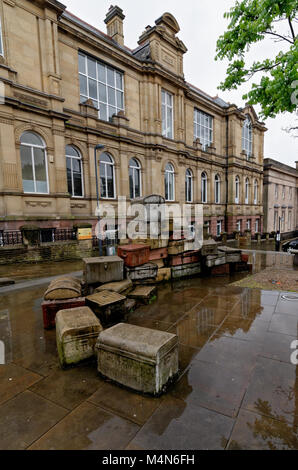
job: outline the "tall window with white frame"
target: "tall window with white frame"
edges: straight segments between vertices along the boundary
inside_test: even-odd
[[[248,160],[252,157],[252,123],[250,117],[247,115],[243,125],[242,132],[242,149],[246,154]]]
[[[186,198],[186,202],[193,202],[193,174],[191,170],[189,169],[186,170],[185,188]]]
[[[80,101],[83,102],[90,98],[94,105],[99,111],[99,118],[106,121],[111,121],[113,115],[124,110],[124,76],[122,72],[117,70],[112,67],[92,58],[85,54],[80,52],[79,55],[79,70],[80,92]]]
[[[255,206],[258,202],[258,181],[256,180],[254,180],[254,204]]]
[[[259,233],[259,219],[256,219],[255,222],[255,233]]]
[[[101,198],[106,199],[113,199],[116,197],[115,184],[115,178],[114,161],[108,153],[105,152],[101,154],[99,162],[100,162],[99,166],[100,180],[100,192]]]
[[[213,141],[213,117],[208,114],[201,111],[197,109],[194,109],[194,139],[199,138],[202,145],[203,150],[206,150],[207,146],[211,145]]]
[[[245,183],[245,204],[249,204],[249,180],[250,179],[246,178]]]
[[[2,20],[0,16],[0,56],[4,56],[3,38],[2,31]]]
[[[141,166],[139,162],[136,158],[132,158],[129,163],[129,180],[130,194],[130,198],[133,199],[140,197],[141,197]]]
[[[23,189],[25,193],[31,193],[48,194],[49,192],[48,175],[46,147],[41,137],[33,132],[26,132],[22,134],[20,141],[20,149],[22,172]]]
[[[168,163],[165,168],[165,200],[168,201],[174,201],[175,199],[175,181],[174,168],[172,164]]]
[[[239,176],[236,176],[235,181],[235,203],[238,204],[240,200],[240,181]]]
[[[84,193],[83,192],[83,180],[82,163],[82,159],[80,154],[78,150],[74,147],[70,145],[66,145],[66,158],[67,176],[68,190],[69,194],[73,197],[83,197]]]
[[[172,139],[173,139],[173,95],[165,90],[162,90],[162,135],[167,138]]]
[[[217,220],[217,224],[216,229],[217,236],[221,236],[220,235],[222,231],[222,222],[221,220]]]
[[[220,179],[219,175],[216,175],[215,178],[215,185],[214,189],[215,193],[215,204],[220,204],[220,188]]]
[[[207,175],[204,171],[201,176],[201,202],[203,203],[207,203],[208,196],[207,193],[208,193],[207,188],[208,190],[207,183]]]
[[[290,209],[288,212],[288,230],[290,231],[292,228],[292,212]]]

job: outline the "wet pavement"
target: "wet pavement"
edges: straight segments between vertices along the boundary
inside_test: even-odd
[[[6,344],[6,365],[0,366],[0,449],[172,449],[176,450],[207,449],[298,449],[298,365],[291,364],[291,343],[298,338],[298,294],[290,296],[296,300],[284,297],[286,293],[236,287],[228,284],[236,279],[225,276],[204,279],[196,278],[159,286],[157,301],[150,305],[141,307],[127,317],[129,323],[176,333],[179,338],[179,351],[180,371],[178,381],[160,398],[146,397],[117,386],[97,376],[96,363],[82,365],[65,371],[60,370],[56,350],[55,331],[44,331],[42,321],[41,304],[45,286],[4,293],[0,297],[0,336]]]

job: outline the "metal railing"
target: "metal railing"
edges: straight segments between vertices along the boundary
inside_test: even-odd
[[[19,245],[23,243],[23,239],[21,231],[0,231],[0,246],[15,245]]]

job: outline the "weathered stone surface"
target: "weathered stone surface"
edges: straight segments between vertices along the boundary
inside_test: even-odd
[[[104,376],[118,383],[138,391],[156,395],[161,393],[168,381],[174,377],[178,371],[178,337],[172,334],[128,324],[121,323],[111,328],[100,333],[96,344],[96,348],[98,352],[98,371]]]
[[[75,278],[68,276],[63,277],[59,278],[53,280],[48,287],[44,295],[44,300],[63,300],[81,297],[82,294],[81,289],[81,284],[79,280]]]
[[[126,299],[126,297],[118,293],[105,290],[92,295],[86,297],[86,305],[89,306],[96,315],[104,326],[115,321],[119,321],[123,316],[125,312],[124,304]]]
[[[7,278],[0,278],[0,287],[6,286],[9,285],[15,284],[15,281],[13,279]]]
[[[62,367],[73,364],[76,364],[82,361],[93,357],[95,353],[95,346],[99,333],[103,330],[100,322],[91,310],[87,307],[80,307],[78,308],[68,309],[59,311],[56,316],[56,333],[57,347],[59,356],[59,360]]]
[[[225,253],[218,253],[216,256],[212,255],[208,255],[206,259],[206,263],[207,267],[212,267],[221,265],[226,264],[226,257]]]
[[[201,253],[204,257],[205,256],[212,254],[217,254],[218,250],[218,248],[217,244],[214,240],[210,239],[212,240],[204,240],[203,245],[201,249]]]
[[[156,293],[156,287],[152,286],[137,286],[132,292],[128,294],[128,297],[134,299],[143,301],[147,301],[151,299]]]
[[[111,291],[113,292],[126,294],[130,292],[133,288],[133,284],[131,280],[130,279],[126,279],[122,281],[108,283],[101,286],[95,289],[95,293],[104,291],[105,290]]]
[[[224,246],[220,246],[219,248],[218,246],[218,251],[222,253],[225,253],[227,263],[241,262],[241,250]]]
[[[183,240],[180,240],[176,241],[170,241],[169,243],[168,250],[168,254],[171,255],[177,255],[182,253],[185,251],[184,244],[185,243]]]
[[[91,284],[100,283],[102,284],[114,281],[122,281],[124,277],[123,273],[124,267],[124,261],[120,257],[116,256],[106,256],[104,257],[87,258],[83,259],[84,265],[84,278],[88,285]]]
[[[126,313],[130,313],[134,311],[136,309],[137,305],[137,301],[135,299],[131,299],[127,298],[124,305],[125,307],[125,311]]]
[[[126,276],[133,281],[138,280],[153,279],[156,277],[158,269],[157,265],[155,263],[151,262],[152,263],[147,263],[141,266],[132,268],[128,267],[125,268],[126,272]]]
[[[155,260],[154,263],[156,266],[157,264],[158,269],[164,268],[165,266],[165,261],[162,259],[157,259],[159,260]]]
[[[201,273],[201,263],[190,263],[190,264],[175,266],[171,267],[171,275],[172,279],[177,279],[190,276],[194,276],[200,273]]]

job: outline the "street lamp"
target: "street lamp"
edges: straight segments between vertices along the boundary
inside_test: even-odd
[[[97,150],[103,150],[105,146],[101,144],[99,144],[95,146],[94,151],[95,174],[96,178],[96,188],[97,202],[97,206],[98,226],[98,231],[100,228],[100,222],[99,203],[99,194],[98,175],[97,155]],[[99,256],[102,256],[102,244],[101,240],[100,233],[98,233],[99,237],[98,238],[99,252]]]

